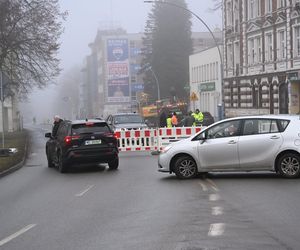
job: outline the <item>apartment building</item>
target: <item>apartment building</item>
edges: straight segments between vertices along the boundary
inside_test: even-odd
[[[224,0],[223,5],[224,55],[224,76],[223,87],[225,111],[225,116],[230,117],[240,115],[258,114],[299,113],[300,109],[300,90],[299,86],[300,82],[300,0]]]
[[[140,67],[143,56],[141,52],[143,47],[143,33],[128,33],[121,28],[107,30],[99,30],[93,42],[89,45],[91,52],[84,60],[82,71],[82,76],[80,84],[80,117],[86,117],[105,116],[110,113],[123,112],[130,112],[137,111],[139,104],[138,95],[144,91],[144,85],[143,74],[140,74]],[[192,34],[192,37],[195,51],[199,51],[210,47],[214,40],[209,32],[197,32]],[[218,42],[222,41],[222,33],[217,30],[214,34]]]
[[[216,120],[218,117],[218,107],[222,102],[221,70],[220,63],[221,65],[220,56],[222,46],[219,46],[220,52],[219,54],[218,47],[213,47],[206,49],[194,54],[189,56],[189,67],[190,89],[190,95],[196,95],[197,101],[192,99],[190,105],[190,109],[193,110],[198,109],[202,111],[209,111]]]

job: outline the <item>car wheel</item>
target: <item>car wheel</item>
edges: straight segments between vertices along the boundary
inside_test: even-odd
[[[118,158],[114,159],[114,160],[109,162],[108,165],[109,165],[109,169],[114,170],[118,168],[119,162],[119,158]]]
[[[197,170],[197,166],[193,158],[189,156],[183,156],[181,157],[180,157],[176,160],[174,168],[174,172],[178,178],[183,179],[188,179],[192,178],[196,176],[198,172]]]
[[[49,168],[53,168],[55,166],[49,152],[47,152],[47,156],[48,166]]]
[[[289,153],[285,154],[279,158],[277,168],[280,175],[286,178],[296,178],[299,176],[300,172],[300,157],[296,154],[292,153]]]
[[[67,167],[62,155],[62,153],[59,153],[58,156],[58,169],[60,173],[66,173],[67,171]]]

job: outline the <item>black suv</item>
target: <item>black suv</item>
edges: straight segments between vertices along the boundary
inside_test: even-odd
[[[60,172],[66,172],[71,165],[77,163],[108,163],[110,169],[117,169],[119,164],[118,150],[117,141],[112,130],[104,120],[94,119],[90,119],[88,120],[79,120],[71,121],[65,120],[60,123],[56,136],[54,138],[50,133],[46,133],[45,136],[50,139],[46,142],[46,152],[49,168],[57,166]]]

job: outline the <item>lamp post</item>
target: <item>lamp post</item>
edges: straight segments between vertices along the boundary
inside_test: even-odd
[[[157,127],[159,127],[159,106],[158,102],[160,101],[160,87],[159,82],[157,76],[153,70],[150,64],[147,63],[144,67],[143,71],[147,71],[149,70],[152,74],[155,79],[155,81],[157,88],[157,99],[156,103],[157,113]]]
[[[148,64],[146,64],[145,70],[147,71],[149,70],[151,72],[155,79],[155,81],[157,88],[157,97],[159,101],[160,99],[160,89],[159,82],[157,76],[150,65]]]
[[[4,140],[4,114],[3,116],[4,110],[4,99],[3,82],[3,74],[1,70],[0,71],[0,79],[1,95],[0,94],[1,102],[1,112],[2,128],[2,147],[3,149],[5,145]]]
[[[190,10],[184,7],[177,4],[165,1],[161,1],[157,0],[158,1],[152,0],[144,0],[144,3],[155,3],[164,4],[176,7],[190,13],[198,19],[207,29],[210,33],[218,50],[219,55],[220,59],[220,75],[221,79],[222,91],[223,93],[223,59],[221,51],[218,43],[213,33],[209,27],[204,21],[204,20],[197,15],[197,14]],[[221,119],[223,119],[224,115],[222,110],[222,115]],[[224,98],[223,96],[222,94],[222,98]],[[224,107],[224,104],[223,105]]]

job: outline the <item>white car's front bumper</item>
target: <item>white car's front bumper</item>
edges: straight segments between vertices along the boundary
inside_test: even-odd
[[[160,155],[159,153],[158,162],[158,171],[161,172],[170,172],[170,156],[166,153],[161,153]]]

